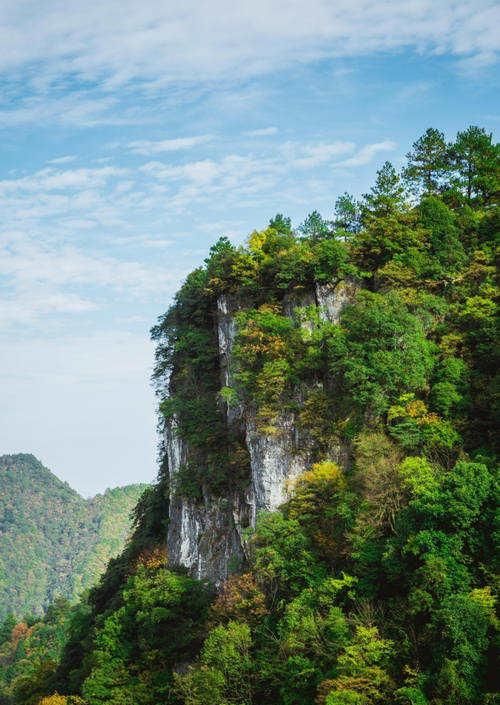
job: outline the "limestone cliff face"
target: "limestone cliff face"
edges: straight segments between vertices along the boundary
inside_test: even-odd
[[[176,432],[175,418],[165,425],[165,443],[170,482],[170,502],[167,547],[170,564],[185,566],[192,575],[200,579],[207,579],[218,585],[225,579],[230,571],[242,564],[245,558],[244,529],[254,525],[259,511],[275,511],[286,499],[289,486],[293,480],[310,466],[313,451],[307,438],[301,438],[293,412],[283,412],[274,424],[278,432],[271,435],[263,432],[258,426],[255,408],[240,404],[223,409],[228,428],[238,428],[244,436],[250,459],[250,476],[246,488],[233,491],[229,496],[217,497],[202,486],[202,499],[197,501],[179,495],[176,491],[176,477],[187,458],[188,449]],[[335,285],[317,285],[316,291],[297,301],[289,301],[284,304],[284,313],[291,316],[295,306],[316,305],[325,320],[338,324],[343,307],[354,297],[356,286],[354,282],[342,281]],[[221,386],[232,386],[232,352],[236,333],[235,314],[239,305],[227,296],[221,296],[217,303],[217,332]],[[332,447],[332,459],[341,463],[345,461],[345,449]]]

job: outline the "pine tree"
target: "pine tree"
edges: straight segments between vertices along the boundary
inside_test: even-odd
[[[408,165],[404,172],[404,177],[412,188],[418,192],[423,192],[428,194],[439,193],[444,178],[450,169],[449,162],[448,148],[443,133],[435,128],[428,128],[424,134],[413,144],[412,149],[407,155]]]
[[[476,126],[470,126],[466,131],[458,132],[455,143],[451,145],[450,154],[451,162],[457,173],[453,183],[465,196],[469,203],[478,200],[486,204],[499,189],[500,145],[492,143],[492,135],[487,133],[484,129]]]

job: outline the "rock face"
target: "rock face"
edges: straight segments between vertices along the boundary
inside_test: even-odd
[[[301,444],[296,428],[294,414],[288,412],[282,413],[275,423],[278,432],[272,435],[266,434],[259,430],[256,421],[254,410],[247,412],[246,419],[246,432],[245,437],[250,456],[251,474],[251,517],[253,526],[258,512],[263,510],[270,511],[276,510],[287,498],[288,486],[292,480],[304,471],[310,463],[306,443]]]
[[[316,299],[320,314],[324,319],[334,323],[339,323],[341,313],[343,309],[348,303],[352,301],[358,288],[357,284],[351,280],[342,280],[334,286],[330,284],[316,284]]]
[[[237,493],[230,497],[214,497],[203,488],[202,502],[197,502],[176,493],[176,478],[187,457],[187,448],[176,432],[176,419],[166,424],[165,433],[165,442],[170,481],[169,524],[167,536],[167,551],[171,564],[185,566],[195,578],[209,580],[217,585],[226,578],[231,565],[241,563],[244,557],[242,531],[249,523],[249,502],[244,502]]]
[[[186,460],[188,450],[176,431],[175,419],[165,425],[165,442],[170,481],[170,502],[167,547],[170,564],[185,566],[194,577],[211,580],[217,587],[245,558],[244,530],[249,526],[254,526],[258,512],[276,510],[286,499],[290,483],[310,466],[311,450],[306,439],[300,439],[293,412],[284,412],[275,422],[276,432],[268,435],[258,428],[255,409],[240,405],[224,407],[228,428],[238,428],[243,432],[250,459],[250,478],[246,489],[233,492],[230,496],[216,497],[202,487],[202,500],[196,501],[179,495],[176,491],[176,477]],[[342,309],[355,296],[356,286],[353,282],[340,282],[336,286],[318,285],[315,292],[306,296],[300,301],[284,302],[285,315],[292,315],[295,306],[318,305],[321,317],[338,324]],[[221,386],[230,387],[232,383],[232,352],[236,333],[235,314],[238,309],[237,302],[221,295],[217,303],[217,332]],[[344,449],[332,449],[333,460],[345,462]]]

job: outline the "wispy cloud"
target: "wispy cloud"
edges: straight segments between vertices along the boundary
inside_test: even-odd
[[[266,127],[247,131],[244,134],[251,137],[261,137],[270,136],[274,135],[278,133],[278,128],[275,126]]]
[[[189,149],[208,142],[212,139],[212,135],[201,135],[199,136],[185,137],[153,141],[146,140],[130,142],[129,148],[134,154],[149,156],[162,153],[179,151]]]
[[[229,207],[235,210],[259,204],[259,209],[274,201],[299,203],[326,189],[334,170],[365,166],[381,153],[395,148],[393,141],[385,140],[362,146],[350,141],[306,143],[271,143],[260,153],[242,152],[175,162],[151,160],[134,169],[116,162],[94,167],[72,166],[72,159],[56,158],[56,162],[36,171],[0,180],[0,239],[0,285],[9,292],[0,305],[0,322],[4,324],[20,321],[32,322],[51,316],[84,314],[104,307],[110,292],[131,301],[165,297],[174,291],[182,274],[182,265],[166,268],[160,264],[178,238],[174,229],[165,237],[165,218],[184,220],[186,214],[195,211],[208,215],[211,223],[224,222],[228,232],[234,232],[235,224],[227,219],[226,212]],[[193,137],[185,147],[204,144],[199,137]],[[198,227],[206,234],[207,228],[203,218]]]
[[[114,291],[126,296],[129,301],[135,298],[142,299],[152,295],[171,294],[177,283],[177,277],[158,266],[120,259],[97,253],[89,254],[78,248],[46,242],[40,243],[25,235],[0,246],[0,282],[7,286],[9,293],[3,297],[0,303],[0,326],[23,323],[33,323],[46,316],[86,313],[103,307],[107,297],[106,292]]]
[[[51,165],[58,165],[70,163],[76,160],[76,156],[74,155],[66,155],[64,156],[59,157],[51,159],[50,159],[47,163]]]
[[[354,151],[356,145],[352,142],[342,141],[337,141],[330,143],[308,144],[286,143],[283,148],[283,153],[291,164],[298,168],[310,169],[321,165],[330,162],[341,155]]]
[[[0,180],[0,195],[5,196],[10,193],[21,192],[61,191],[68,189],[82,189],[86,187],[96,187],[104,185],[110,178],[121,176],[127,173],[126,169],[109,166],[97,168],[59,169],[48,167],[38,171],[31,175],[13,179]]]
[[[381,152],[395,150],[396,144],[392,141],[386,140],[359,147],[353,142],[338,141],[330,143],[302,144],[289,142],[266,151],[265,155],[243,154],[232,154],[216,159],[209,158],[175,165],[159,161],[150,161],[139,167],[142,173],[158,182],[158,187],[168,194],[169,207],[181,209],[199,203],[213,202],[220,198],[220,203],[241,203],[259,196],[263,198],[274,189],[296,184],[296,171],[301,173],[300,177],[302,190],[306,194],[311,176],[326,166],[331,170],[357,167],[367,165]],[[328,177],[322,173],[319,179],[323,184]],[[352,155],[343,159],[344,155]]]
[[[53,121],[83,124],[122,124],[145,120],[143,101],[127,105],[126,97],[140,89],[143,95],[164,95],[165,87],[182,86],[194,92],[203,84],[215,86],[217,82],[237,81],[312,61],[409,50],[423,54],[447,54],[456,58],[461,70],[476,71],[494,63],[498,55],[500,10],[495,0],[478,0],[472,2],[416,0],[408,4],[393,0],[375,3],[370,0],[311,1],[307,5],[298,0],[286,3],[264,0],[244,4],[221,0],[208,3],[186,0],[183,4],[110,0],[104,3],[93,0],[68,0],[63,11],[58,0],[49,0],[37,5],[27,0],[5,0],[0,7],[0,70],[8,82],[0,112],[0,125]]]
[[[348,167],[354,167],[363,166],[373,161],[374,157],[381,153],[395,150],[397,146],[395,142],[388,140],[364,146],[351,157],[340,162],[337,166]]]

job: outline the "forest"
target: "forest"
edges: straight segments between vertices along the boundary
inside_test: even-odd
[[[174,491],[201,503],[201,487],[223,498],[248,479],[249,461],[242,434],[228,432],[223,415],[242,403],[255,409],[260,428],[268,435],[279,433],[278,415],[288,408],[316,453],[308,470],[298,477],[279,511],[260,514],[245,536],[247,555],[219,589],[169,562],[165,547],[170,492],[167,459],[162,457],[157,483],[143,493],[135,509],[133,534],[120,556],[111,560],[103,577],[78,603],[54,602],[43,617],[6,618],[0,628],[0,704],[5,705],[491,705],[498,702],[498,618],[496,614],[498,535],[496,432],[498,424],[498,374],[495,252],[499,229],[499,146],[485,129],[471,125],[449,142],[441,131],[430,127],[412,146],[400,172],[388,161],[377,171],[372,190],[360,197],[340,194],[327,218],[314,210],[297,228],[282,213],[273,217],[265,229],[251,233],[245,246],[236,246],[222,236],[203,264],[188,276],[170,308],[153,327],[160,424],[175,417],[178,433],[192,449]],[[213,316],[221,293],[238,300],[233,383],[221,386]],[[316,286],[344,282],[355,292],[337,324],[322,318],[313,304],[288,308],[290,299],[300,300]],[[332,457],[334,447],[346,448],[346,463]],[[168,395],[162,380],[171,377]]]
[[[133,485],[111,489],[90,499],[85,499],[57,477],[32,455],[20,454],[0,456],[0,619],[19,617],[26,615],[41,617],[46,609],[59,597],[74,601],[96,582],[105,569],[110,557],[120,554],[130,530],[130,514],[146,485]]]

